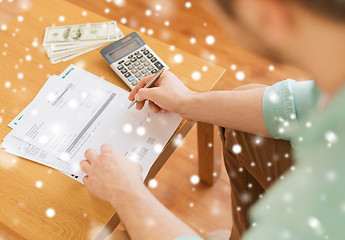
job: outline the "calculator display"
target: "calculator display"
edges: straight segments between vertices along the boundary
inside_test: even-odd
[[[131,52],[138,48],[140,45],[137,41],[133,41],[119,49],[109,55],[115,60],[118,59]]]

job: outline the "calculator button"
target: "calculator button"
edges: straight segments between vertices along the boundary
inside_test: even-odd
[[[154,56],[151,60],[151,62],[155,62],[157,60]]]
[[[137,59],[136,58],[132,58],[131,61],[131,62],[135,62]]]
[[[135,73],[135,77],[138,78],[142,75],[139,71],[136,75]]]
[[[146,66],[146,67],[150,65],[150,63],[148,62],[144,62],[144,66]]]
[[[145,47],[140,50],[142,51],[146,51],[146,48]]]
[[[144,56],[141,54],[136,57],[139,59],[143,57]]]
[[[146,50],[142,53],[145,55],[149,54],[150,52],[147,50]]]
[[[138,51],[133,54],[136,55],[137,55],[141,52]]]
[[[148,59],[149,57],[149,59],[153,57],[153,55],[152,54],[148,54],[147,57]]]
[[[133,64],[136,66],[140,65],[140,62],[138,61]]]
[[[128,79],[129,82],[131,82],[135,80],[135,77],[134,76],[130,76]]]
[[[143,58],[139,61],[143,63],[147,61],[145,58]]]
[[[162,69],[163,67],[163,65],[158,61],[155,63],[154,64],[158,69]]]
[[[134,74],[138,72],[138,70],[137,69],[133,69],[131,72],[133,73],[131,74]]]
[[[124,68],[124,67],[125,66],[121,65],[116,68],[119,70],[120,70]]]
[[[122,69],[121,72],[123,74],[125,74],[127,71],[127,69]]]
[[[129,56],[127,57],[129,58],[133,58],[134,57],[133,54]]]
[[[137,69],[141,70],[145,67],[141,65],[137,67],[139,68]]]
[[[153,75],[149,72],[144,75],[146,77],[151,75]]]
[[[130,61],[126,61],[125,64],[125,66],[127,66],[132,63]]]
[[[138,83],[138,81],[136,80],[130,83],[134,86],[136,86]]]
[[[131,75],[128,71],[124,76],[127,78],[131,76]]]
[[[124,63],[124,60],[122,60],[117,63],[120,64]]]
[[[146,74],[148,71],[149,70],[143,69],[141,72],[142,74]]]
[[[128,69],[131,70],[134,68],[134,64],[133,66],[132,64],[128,66]]]
[[[151,71],[151,70],[155,68],[151,65],[146,68]]]
[[[157,69],[155,69],[150,72],[153,74],[157,72]]]

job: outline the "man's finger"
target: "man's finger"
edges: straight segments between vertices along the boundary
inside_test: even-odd
[[[87,175],[85,177],[84,175],[83,182],[86,187],[88,184],[89,179]]]
[[[85,152],[84,156],[85,156],[87,160],[91,163],[98,157],[98,155],[96,151],[92,149],[87,149]]]
[[[152,88],[143,88],[139,90],[135,97],[135,98],[138,102],[148,100],[156,102],[158,99],[159,101],[159,94],[160,90],[159,87],[154,87]]]
[[[88,160],[84,160],[80,162],[80,169],[87,174],[88,173],[91,166],[90,162]]]
[[[144,87],[150,80],[152,77],[152,75],[151,75],[149,76],[148,76],[139,81],[139,82],[131,92],[128,98],[131,101],[133,101],[135,96],[139,90],[140,89]]]
[[[103,144],[101,147],[101,153],[113,153],[114,152],[113,147],[109,144]]]
[[[136,108],[137,110],[141,110],[144,106],[145,105],[145,101],[141,101],[136,103]]]
[[[149,102],[149,106],[151,110],[155,113],[159,113],[160,109],[161,108],[157,106],[154,102],[150,101]]]

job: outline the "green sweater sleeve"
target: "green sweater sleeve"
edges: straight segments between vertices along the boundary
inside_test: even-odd
[[[263,109],[264,119],[268,130],[274,138],[279,139],[290,140],[291,137],[286,129],[291,125],[297,122],[311,110],[316,106],[320,96],[319,92],[315,86],[314,81],[307,81],[299,82],[289,79],[278,83],[266,88],[263,98]]]

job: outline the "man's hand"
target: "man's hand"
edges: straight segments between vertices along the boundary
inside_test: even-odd
[[[110,201],[116,204],[116,195],[120,195],[123,191],[128,191],[130,186],[142,185],[142,169],[140,165],[131,161],[124,156],[116,152],[110,145],[106,144],[101,146],[101,152],[99,155],[94,149],[88,149],[85,153],[86,160],[80,162],[81,169],[88,175],[84,177],[83,181],[86,187],[97,197],[110,202]]]
[[[191,96],[193,92],[189,89],[172,73],[166,70],[156,82],[153,87],[145,89],[143,88],[146,84],[150,80],[152,76],[149,76],[141,80],[138,84],[132,91],[129,96],[129,100],[132,101],[135,99],[138,101],[136,108],[141,111],[145,103],[145,100],[149,100],[149,106],[155,113],[168,111],[178,113],[183,117],[186,111],[186,104]]]

